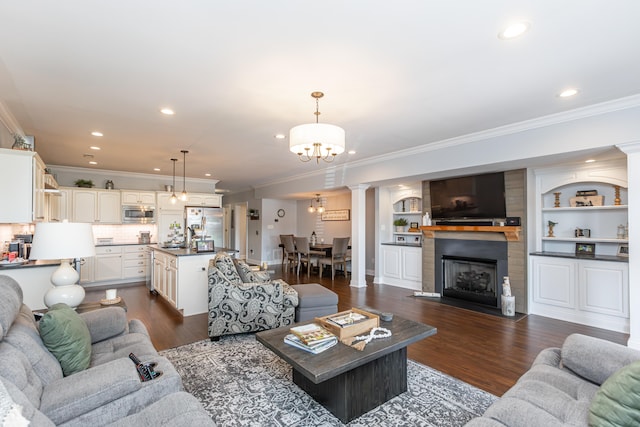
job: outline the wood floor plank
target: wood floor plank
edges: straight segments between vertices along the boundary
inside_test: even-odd
[[[533,315],[517,320],[480,313],[466,309],[445,305],[433,300],[413,297],[411,290],[392,286],[373,284],[371,277],[367,277],[367,288],[353,288],[349,286],[349,279],[339,274],[332,282],[330,275],[320,278],[317,274],[307,278],[306,274],[298,276],[277,267],[274,278],[281,278],[291,284],[304,283],[319,283],[337,293],[339,297],[339,311],[355,307],[369,307],[377,310],[390,312],[437,327],[438,334],[408,347],[408,357],[499,396],[509,389],[530,366],[537,354],[544,348],[560,346],[566,337],[572,333],[580,333],[605,339],[617,343],[626,344],[629,335]],[[151,295],[145,285],[118,287],[118,294],[124,298],[128,307],[128,317],[140,319],[148,329],[154,344],[159,350],[175,347],[207,338],[207,314],[183,317],[173,309],[159,296]],[[104,288],[87,289],[86,301],[96,301],[104,297]]]

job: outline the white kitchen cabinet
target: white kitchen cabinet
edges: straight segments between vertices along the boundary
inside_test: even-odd
[[[171,203],[171,193],[163,192],[157,192],[156,195],[157,206],[159,211],[167,210],[174,211],[183,211],[185,206],[185,202],[181,201],[179,197],[177,199],[175,203]]]
[[[157,251],[155,251],[154,258],[154,269],[153,280],[154,290],[168,301],[174,308],[179,309],[178,302],[177,283],[178,285],[178,257]]]
[[[530,270],[532,287],[529,305],[530,314],[535,314],[571,322],[603,328],[625,333],[629,333],[629,293],[628,264],[621,262],[533,255],[530,259]]]
[[[117,224],[121,223],[121,213],[120,192],[111,190],[74,189],[72,201],[72,217],[75,222],[84,222],[104,224]]]
[[[202,254],[182,256],[172,255],[159,250],[154,251],[153,279],[154,289],[173,306],[185,316],[199,314],[208,312],[208,266],[213,254]]]
[[[0,204],[0,223],[28,223],[44,220],[46,210],[44,196],[44,164],[36,152],[18,150],[0,149],[0,193],[3,197],[4,202]]]
[[[156,204],[156,197],[155,192],[151,192],[122,190],[121,193],[121,201],[122,205],[140,205],[151,206]]]
[[[46,197],[49,200],[47,204],[48,208],[48,222],[61,222],[66,219],[71,220],[70,215],[71,211],[70,206],[71,192],[72,190],[64,188],[59,188],[57,192],[46,193]]]
[[[147,275],[149,268],[150,268],[149,263],[150,256],[146,245],[132,245],[130,246],[123,246],[123,258],[124,262],[123,267],[123,279],[144,279]]]
[[[122,247],[118,246],[109,246],[107,247],[96,247],[96,255],[94,261],[94,278],[96,282],[122,279],[123,265],[123,254]]]
[[[222,207],[222,196],[217,194],[197,193],[189,193],[188,199],[185,203],[186,206],[197,206],[218,207]]]
[[[95,257],[80,258],[80,276],[79,283],[83,285],[91,283],[95,281]]]

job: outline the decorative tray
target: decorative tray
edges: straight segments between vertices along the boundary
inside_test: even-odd
[[[29,260],[21,259],[17,259],[13,261],[1,260],[0,263],[0,267],[13,267],[23,265],[29,262]]]
[[[375,327],[379,327],[379,316],[375,314],[355,308],[334,314],[321,317],[314,319],[324,327],[337,336],[340,341],[344,339],[356,336],[368,331]]]
[[[100,304],[103,305],[111,305],[119,303],[121,301],[121,297],[119,296],[113,299],[104,299],[100,300]]]

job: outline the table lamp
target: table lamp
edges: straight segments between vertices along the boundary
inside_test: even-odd
[[[95,256],[95,248],[92,227],[90,223],[79,223],[62,222],[58,223],[36,223],[30,255],[29,259],[44,260],[61,260],[59,268],[55,270],[50,279],[54,286],[44,295],[44,303],[48,308],[57,303],[64,303],[73,308],[77,307],[82,301],[85,295],[84,287],[77,285],[79,274],[69,263],[76,258]]]

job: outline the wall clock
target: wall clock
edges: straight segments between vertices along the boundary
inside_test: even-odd
[[[277,211],[277,215],[279,218],[283,218],[285,215],[285,211],[284,209],[280,209]]]

